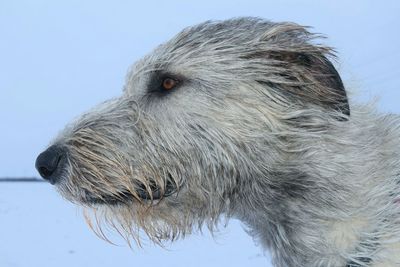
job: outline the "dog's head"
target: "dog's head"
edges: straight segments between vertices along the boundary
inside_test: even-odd
[[[286,160],[281,152],[286,149],[289,131],[304,131],[326,122],[316,119],[320,113],[330,113],[332,120],[346,121],[350,113],[346,93],[339,75],[328,58],[332,55],[332,50],[314,42],[315,36],[299,25],[288,23],[275,23],[249,17],[218,22],[208,22],[186,29],[135,64],[131,69],[122,95],[99,105],[68,126],[36,161],[36,167],[41,175],[55,185],[63,196],[72,201],[100,212],[105,220],[134,237],[139,226],[154,240],[172,239],[190,232],[193,226],[205,222],[213,226],[221,214],[232,214],[238,205],[252,206],[250,195],[258,194],[263,199],[269,198],[265,188],[272,188],[268,174]]]

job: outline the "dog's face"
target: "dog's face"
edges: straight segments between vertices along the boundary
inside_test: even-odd
[[[67,127],[54,142],[52,146],[38,157],[36,165],[41,175],[56,185],[62,195],[73,202],[96,209],[112,224],[117,225],[130,235],[136,236],[137,227],[142,228],[153,240],[172,239],[189,232],[195,224],[206,222],[213,225],[221,214],[234,212],[232,208],[239,202],[247,201],[246,195],[266,192],[254,192],[253,178],[265,175],[282,161],[277,143],[284,147],[284,140],[278,133],[312,118],[312,111],[330,112],[340,119],[345,119],[349,112],[346,94],[339,76],[325,56],[331,52],[328,48],[311,44],[312,35],[303,28],[293,24],[276,24],[255,19],[245,18],[214,23],[210,22],[186,29],[134,65],[129,73],[123,94],[119,97],[101,104]]]

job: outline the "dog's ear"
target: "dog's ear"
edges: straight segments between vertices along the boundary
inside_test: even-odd
[[[301,98],[307,102],[319,105],[329,109],[330,108],[340,112],[348,116],[350,115],[350,108],[345,88],[339,74],[331,62],[323,53],[314,51],[312,53],[302,52],[280,51],[278,52],[273,52],[268,56],[272,59],[281,62],[284,66],[293,70],[292,76],[287,74],[292,72],[286,72],[286,77],[284,78],[290,82],[283,88],[289,92],[289,93]]]
[[[281,90],[280,94],[284,95],[288,98],[301,103],[307,103],[320,106],[328,110],[335,110],[343,114],[339,119],[346,119],[350,114],[350,109],[346,91],[340,76],[330,60],[327,58],[335,58],[334,51],[328,47],[313,43],[314,39],[318,38],[319,36],[312,34],[304,27],[291,23],[280,23],[272,26],[260,37],[257,51],[250,55],[250,58],[262,57],[265,63],[274,68],[276,74],[272,75],[267,73],[269,77],[273,77],[273,79],[267,79],[260,82],[269,83],[271,88],[275,88]]]

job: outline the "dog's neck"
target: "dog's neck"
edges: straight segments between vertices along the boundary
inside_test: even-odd
[[[341,122],[342,129],[333,131],[320,139],[301,140],[308,149],[301,152],[301,157],[287,163],[271,173],[257,187],[264,187],[265,192],[245,192],[259,197],[249,199],[244,196],[235,214],[247,224],[250,232],[272,255],[276,266],[282,267],[303,266],[339,266],[348,267],[371,266],[400,266],[400,206],[398,202],[400,195],[399,183],[400,179],[400,131],[397,129],[400,121],[393,116],[381,117],[368,114],[354,112],[352,119],[345,123]]]

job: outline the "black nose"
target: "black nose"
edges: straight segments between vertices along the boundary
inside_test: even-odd
[[[41,176],[52,184],[55,184],[59,179],[62,167],[62,163],[64,158],[65,158],[65,154],[64,149],[58,146],[53,145],[39,155],[36,160],[35,166]]]

